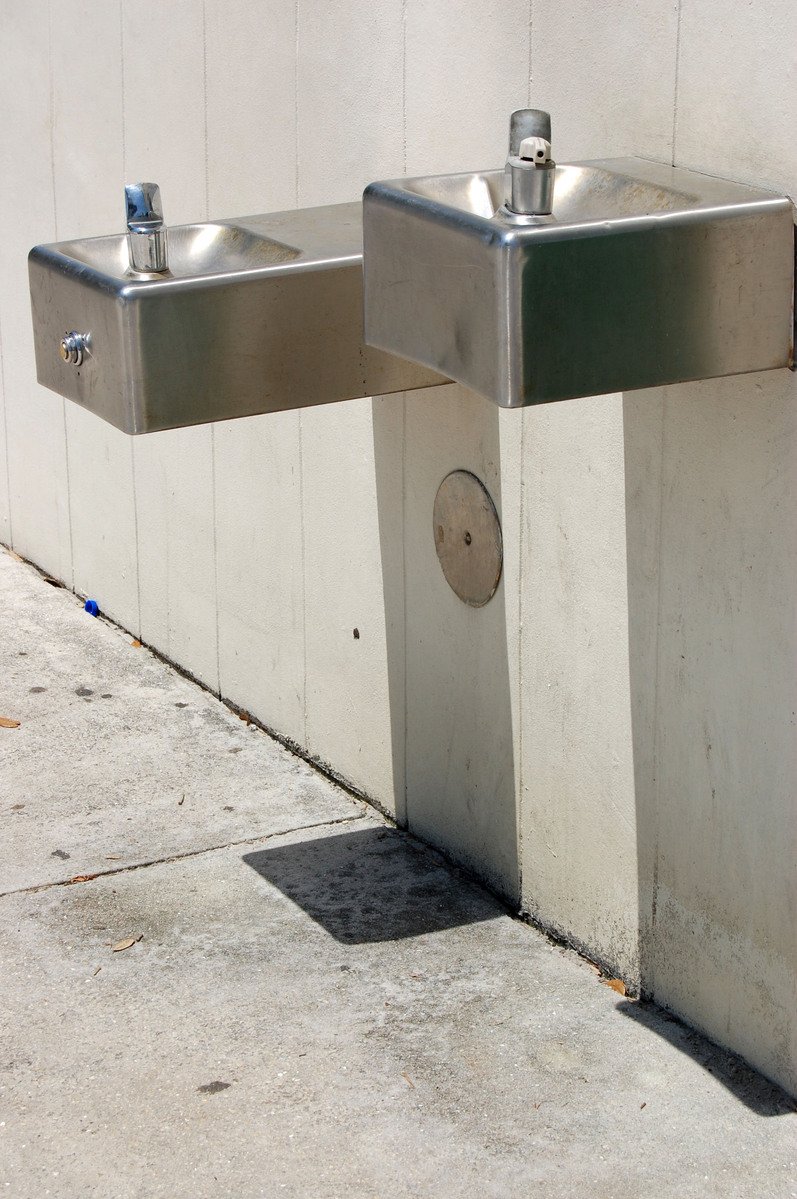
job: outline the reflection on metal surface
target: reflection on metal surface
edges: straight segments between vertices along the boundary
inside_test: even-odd
[[[506,408],[787,366],[792,358],[794,268],[794,208],[787,197],[657,163],[630,158],[555,166],[552,214],[547,216],[512,214],[503,207],[505,172],[481,172],[374,183],[365,190],[364,204],[365,335],[367,343],[442,372]]]
[[[487,490],[478,478],[470,472],[458,470],[449,474],[441,483],[434,502],[433,527],[436,551],[446,580],[460,599],[472,607],[483,607],[494,595],[501,577],[503,556],[501,527],[495,507]]]

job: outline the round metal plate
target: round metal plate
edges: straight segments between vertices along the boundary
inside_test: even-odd
[[[448,475],[440,485],[434,503],[434,538],[437,555],[447,582],[460,599],[474,607],[484,606],[495,593],[501,577],[503,556],[501,527],[495,507],[487,490],[478,478],[470,472],[458,470]]]

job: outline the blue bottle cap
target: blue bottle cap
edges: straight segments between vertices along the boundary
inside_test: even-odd
[[[86,599],[84,606],[84,610],[92,616],[97,617],[99,614],[99,606],[96,600],[92,599]]]

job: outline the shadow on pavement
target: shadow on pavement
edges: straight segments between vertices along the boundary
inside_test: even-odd
[[[688,1056],[715,1078],[752,1111],[761,1116],[776,1116],[795,1113],[797,1106],[788,1094],[733,1054],[715,1045],[699,1032],[690,1029],[665,1011],[654,1004],[643,1002],[622,1002],[617,1005],[617,1010],[665,1040],[675,1048]]]
[[[388,828],[375,828],[342,833],[255,851],[243,856],[243,861],[300,907],[339,942],[350,944],[393,941],[498,918],[506,914],[499,902],[457,874],[430,851],[414,843],[407,835]]]

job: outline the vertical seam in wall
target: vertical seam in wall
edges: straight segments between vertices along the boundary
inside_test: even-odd
[[[402,157],[403,171],[406,175],[407,167],[407,47],[407,38],[406,34],[407,18],[407,0],[402,0],[401,18],[402,22]]]
[[[519,488],[519,520],[518,605],[517,609],[518,629],[517,721],[516,808],[517,871],[518,903],[522,911],[524,907],[523,880],[523,848],[524,722],[523,718],[524,682],[524,590],[523,586],[526,538],[525,515],[525,476],[524,472],[526,437],[526,411],[521,409]],[[528,11],[527,102],[530,108],[532,104],[533,40],[533,0],[529,0]]]
[[[209,220],[209,155],[208,132],[208,83],[207,60],[207,11],[206,0],[203,0],[202,7],[203,70],[203,79],[204,165],[205,215],[205,219]]]
[[[122,172],[125,181],[127,176],[126,163],[126,87],[124,45],[124,0],[120,0],[119,7],[120,59],[120,70],[122,113],[121,145],[122,161]]]
[[[659,482],[659,508],[657,517],[656,546],[655,552],[658,568],[656,606],[654,683],[653,728],[653,770],[654,774],[652,791],[654,807],[653,818],[652,871],[651,890],[650,931],[651,942],[647,952],[642,952],[640,965],[648,961],[647,978],[642,979],[643,986],[652,996],[655,992],[655,970],[656,954],[655,940],[658,894],[659,848],[660,767],[659,757],[661,646],[662,581],[663,567],[662,543],[664,522],[666,442],[668,393],[665,388],[663,395],[661,425],[661,450]]]
[[[651,996],[655,996],[656,939],[659,863],[659,817],[661,788],[659,754],[661,646],[662,585],[663,563],[662,544],[665,489],[667,390],[663,391],[661,426],[661,453],[659,469],[659,504],[656,535],[657,587],[656,604],[652,762],[653,831],[651,893],[649,923],[650,946],[640,946],[640,973],[642,986]],[[671,144],[671,164],[675,166],[678,109],[682,0],[676,0],[677,8]]]
[[[527,66],[528,82],[527,101],[529,106],[531,106],[532,88],[532,37],[533,15],[533,0],[529,0],[528,17],[528,59]]]
[[[307,736],[308,720],[307,683],[307,596],[306,573],[307,566],[306,557],[305,512],[304,468],[303,457],[303,415],[300,410],[298,414],[298,452],[301,520],[300,525],[301,575],[302,647],[302,703],[304,748],[309,749]]]
[[[58,241],[58,226],[54,136],[55,110],[53,64],[52,9],[52,0],[48,5],[48,67],[49,139],[54,239]],[[73,588],[75,574],[71,503],[71,485],[69,463],[68,428],[66,405],[67,401],[63,396],[61,400],[64,443],[64,459],[66,491],[68,557],[69,575],[67,581]]]
[[[137,617],[138,636],[141,636],[141,592],[139,540],[138,504],[137,495],[136,474],[135,441],[134,437],[130,437],[130,449],[134,529],[136,584]],[[168,643],[168,611],[167,613],[167,645]]]
[[[517,741],[518,751],[516,795],[517,812],[516,816],[518,901],[520,908],[524,908],[523,879],[523,788],[524,727],[523,714],[524,680],[523,668],[524,660],[524,617],[523,600],[524,596],[523,575],[526,536],[525,523],[525,479],[524,474],[526,434],[526,412],[520,411],[521,427],[520,433],[521,451],[519,478],[520,495],[519,500],[519,516],[518,611],[518,685],[517,708],[518,734]],[[528,15],[528,57],[527,61],[528,105],[532,105],[533,37],[533,0],[529,0]]]
[[[67,412],[67,399],[62,396],[62,415],[64,438],[65,472],[66,476],[67,506],[68,541],[69,547],[69,567],[70,575],[67,581],[71,589],[74,589],[75,575],[71,504],[71,480],[69,456]]]
[[[221,698],[220,635],[218,572],[218,545],[215,423],[209,423],[210,452],[212,543],[213,569],[213,600],[215,651],[216,692]],[[209,128],[207,30],[207,2],[203,0],[202,7],[203,67],[204,148],[205,218],[210,220],[210,174],[209,151]]]
[[[49,119],[48,123],[51,175],[54,239],[58,241],[58,222],[55,177],[56,179],[55,164],[54,135],[55,112],[54,105],[54,89],[52,43],[52,0],[48,6],[48,53]]]
[[[220,632],[218,570],[218,530],[217,507],[217,482],[215,424],[210,424],[211,466],[212,525],[214,593],[214,603],[216,656],[216,672],[217,692],[220,697],[222,693],[221,682],[220,653]]]
[[[306,573],[307,568],[306,555],[304,466],[303,459],[303,414],[301,410],[297,411],[300,515],[301,602],[302,626],[302,694],[301,699],[303,748],[308,749],[307,654],[307,596]],[[299,53],[300,11],[299,0],[295,0],[294,12],[295,30],[294,77],[295,165],[295,204],[298,209],[300,199],[300,168],[299,91]]]
[[[682,5],[681,0],[677,0],[676,44],[675,51],[674,94],[671,152],[671,162],[674,167],[676,159],[676,146],[678,103],[679,79]]]
[[[0,393],[2,393],[4,441],[4,459],[8,504],[8,531],[9,545],[13,548],[14,544],[11,493],[10,472],[8,442],[8,426],[4,368],[2,329],[2,324],[0,321]]]
[[[137,620],[137,634],[140,638],[142,631],[141,579],[138,501],[136,471],[135,438],[130,437],[131,487],[132,491],[135,555]],[[126,87],[124,21],[124,0],[120,0],[119,9],[119,32],[121,96],[122,101],[121,126],[122,170],[125,180],[127,175],[126,150]]]
[[[402,650],[403,660],[402,681],[403,703],[402,733],[403,745],[403,766],[402,773],[403,811],[399,823],[409,827],[408,757],[408,694],[407,665],[408,661],[407,642],[408,631],[407,606],[406,532],[407,528],[406,497],[406,431],[407,395],[403,392],[402,399],[401,449],[401,475],[402,497],[401,509],[402,525],[401,529],[402,563]]]
[[[295,0],[294,10],[295,38],[294,61],[294,109],[295,143],[295,207],[299,206],[300,185],[299,166],[299,24],[299,0]]]
[[[408,631],[407,602],[406,538],[407,524],[406,501],[406,440],[407,418],[407,395],[404,391],[401,398],[402,409],[401,416],[401,558],[402,580],[402,745],[402,811],[397,813],[399,824],[409,828],[408,752],[408,691],[407,668],[408,661],[407,642]],[[402,0],[402,151],[403,171],[407,170],[407,0]]]
[[[516,818],[518,863],[517,867],[518,889],[518,902],[523,907],[523,822],[522,818],[524,773],[523,766],[524,738],[523,706],[524,686],[523,668],[524,658],[524,612],[523,605],[524,589],[523,585],[525,554],[525,485],[524,472],[526,437],[526,413],[521,409],[519,490],[519,520],[518,605],[518,690],[517,703],[518,753],[516,795],[517,813]]]

